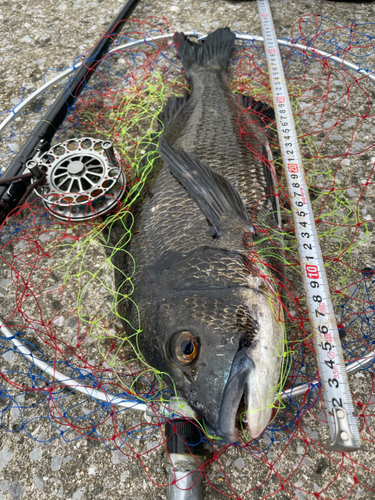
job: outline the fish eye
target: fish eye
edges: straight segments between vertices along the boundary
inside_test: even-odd
[[[184,365],[188,365],[194,361],[198,354],[199,346],[198,341],[192,333],[188,331],[183,331],[175,335],[173,340],[172,351],[173,358],[179,363]]]

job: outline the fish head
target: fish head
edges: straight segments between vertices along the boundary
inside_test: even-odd
[[[260,281],[254,278],[249,286],[221,288],[217,287],[173,290],[165,293],[159,289],[159,300],[152,314],[153,333],[144,332],[139,339],[139,347],[149,364],[164,373],[169,384],[199,415],[204,418],[209,427],[225,440],[235,442],[241,425],[239,415],[245,411],[251,437],[258,437],[267,426],[272,413],[272,405],[280,374],[281,360],[279,353],[282,340],[282,329],[276,317],[277,301],[271,306],[269,295],[263,290]]]

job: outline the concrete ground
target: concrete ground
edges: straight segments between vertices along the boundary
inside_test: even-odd
[[[127,458],[116,450],[86,439],[68,441],[59,439],[48,442],[44,427],[34,427],[33,434],[40,441],[35,441],[24,432],[7,432],[0,427],[0,500],[36,499],[41,500],[59,498],[68,500],[93,499],[100,500],[115,496],[125,499],[166,499],[166,489],[156,487],[148,478],[146,472],[160,484],[167,482],[163,465],[164,454],[161,446],[144,457],[144,469],[138,460]],[[22,2],[2,0],[0,14],[0,109],[5,113],[18,103],[23,89],[36,89],[41,85],[44,71],[48,68],[63,68],[94,43],[122,5],[122,0],[65,0],[58,2],[50,0],[26,0]],[[261,35],[260,21],[255,2],[214,0],[201,1],[193,0],[142,0],[133,15],[141,20],[151,15],[165,16],[176,29],[183,30],[193,29],[207,33],[221,26],[228,26],[235,30]],[[277,493],[280,498],[314,498],[314,492],[320,491],[334,479],[337,470],[322,452],[317,452],[311,445],[307,450],[306,438],[321,442],[328,439],[327,426],[307,417],[300,437],[289,444],[288,453],[277,464],[262,488],[246,495],[246,498],[261,498],[279,489],[278,474],[286,478],[296,463],[301,462],[298,475],[293,478],[294,487]],[[230,446],[220,461],[222,471],[217,463],[207,468],[207,477],[204,481],[204,500],[228,498],[210,486],[209,482],[234,498],[243,496],[249,488],[253,488],[266,480],[269,469],[247,451]],[[272,0],[271,4],[277,35],[289,38],[292,25],[304,14],[319,13],[349,26],[355,18],[358,22],[372,21],[375,17],[375,4],[358,2],[300,1]],[[347,474],[341,472],[333,487],[321,496],[327,498],[340,498],[350,490],[347,498],[375,498],[375,494],[354,483],[351,473],[352,462],[346,462]],[[6,269],[2,269],[0,276],[2,314],[6,316],[12,308],[12,295]],[[360,397],[367,398],[371,387],[371,376],[366,374],[351,379],[352,388]],[[367,441],[353,459],[371,468],[375,455],[371,441]],[[373,264],[375,257],[374,247],[369,244],[355,255],[364,266]],[[138,454],[151,450],[160,440],[159,434],[133,446]],[[15,355],[0,358],[0,370],[4,371],[17,362]],[[364,470],[356,476],[370,487],[374,487],[373,476]],[[285,442],[267,451],[267,457],[270,462],[281,453]],[[136,426],[145,418],[135,413],[126,417],[127,426]],[[353,164],[343,168],[343,178],[358,175],[358,167]],[[101,303],[99,290],[90,290],[90,301]],[[366,201],[365,211],[373,217],[373,198]],[[224,472],[233,486],[232,491],[224,487]],[[325,121],[334,118],[335,109],[326,111]],[[337,140],[344,143],[351,135],[347,132]],[[100,256],[93,253],[93,265],[99,264]],[[7,259],[11,256],[4,250],[3,258]],[[4,421],[5,427],[14,429],[9,423]],[[113,320],[114,330],[120,326]],[[17,423],[17,415],[12,415]]]

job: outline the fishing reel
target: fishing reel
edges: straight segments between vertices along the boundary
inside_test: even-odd
[[[70,139],[53,147],[39,157],[27,162],[27,168],[35,173],[36,168],[45,173],[46,177],[44,183],[35,188],[34,192],[40,197],[45,208],[58,219],[81,222],[93,219],[115,209],[125,194],[126,177],[120,166],[119,156],[115,150],[111,142],[86,137],[79,139]]]

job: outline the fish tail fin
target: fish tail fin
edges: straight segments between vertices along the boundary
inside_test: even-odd
[[[184,33],[175,33],[173,40],[177,48],[181,58],[185,74],[189,75],[189,72],[193,66],[203,67],[218,66],[224,70],[227,70],[231,53],[235,43],[236,35],[228,28],[220,28],[207,36],[203,43],[196,43],[189,40]]]

